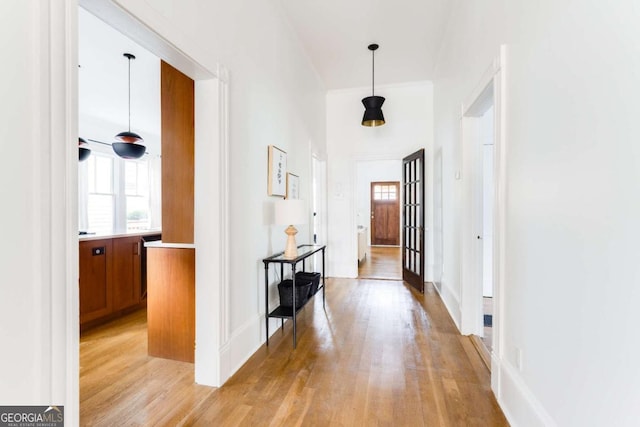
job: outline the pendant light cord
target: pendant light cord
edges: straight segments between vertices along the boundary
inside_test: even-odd
[[[375,71],[375,50],[372,50],[372,96],[374,96],[374,89]]]
[[[130,133],[131,129],[130,125],[131,119],[131,110],[130,106],[131,102],[131,94],[130,75],[130,71],[131,57],[128,57],[128,130]]]

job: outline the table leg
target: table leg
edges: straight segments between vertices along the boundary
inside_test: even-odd
[[[323,247],[322,252],[322,272],[323,292],[323,308],[326,308],[325,301],[326,289],[326,285],[325,266],[325,250]]]
[[[293,347],[295,350],[297,344],[296,327],[296,284],[295,271],[296,273],[295,262],[292,265],[292,293],[293,291],[292,305],[293,313],[292,311],[293,333]]]
[[[268,347],[269,343],[269,316],[268,293],[268,265],[269,264],[265,263],[265,313],[266,335],[266,344]]]

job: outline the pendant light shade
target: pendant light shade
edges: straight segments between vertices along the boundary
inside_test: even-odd
[[[371,127],[380,126],[386,123],[381,109],[385,99],[384,97],[374,95],[375,65],[374,52],[380,47],[376,44],[371,44],[367,47],[372,53],[372,96],[366,97],[362,99],[365,110],[361,124],[364,126]]]
[[[132,143],[143,142],[143,140],[141,136],[133,132],[127,131],[123,131],[116,135],[115,138],[118,141],[126,143]]]
[[[90,155],[91,151],[88,147],[88,142],[84,139],[79,137],[78,139],[79,153],[79,161],[85,161]]]
[[[362,121],[362,125],[372,127],[384,125],[385,121],[384,116],[381,108],[386,98],[379,96],[369,96],[361,100],[365,108],[364,115]]]
[[[120,157],[126,159],[137,159],[143,156],[146,150],[145,146],[138,144],[143,142],[143,138],[139,135],[131,131],[131,60],[136,58],[133,54],[125,53],[122,55],[128,59],[128,130],[119,133],[115,136],[116,142],[112,143],[112,147],[115,153]]]
[[[113,142],[112,147],[113,151],[120,157],[124,159],[138,159],[144,155],[146,151],[146,147],[142,145],[133,143],[119,142]]]

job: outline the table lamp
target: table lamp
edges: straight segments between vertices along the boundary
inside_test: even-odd
[[[308,217],[308,213],[304,201],[299,199],[283,199],[275,202],[274,218],[276,225],[288,225],[288,227],[284,230],[288,237],[284,253],[284,258],[289,259],[293,259],[297,257],[297,246],[295,236],[298,232],[294,225],[295,224],[306,224]]]

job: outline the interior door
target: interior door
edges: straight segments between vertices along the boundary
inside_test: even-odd
[[[424,249],[425,245],[424,240],[424,150],[422,149],[408,156],[403,159],[403,202],[402,206],[403,218],[403,225],[402,242],[403,280],[405,281],[422,293],[424,293],[424,266],[425,254]]]
[[[398,246],[400,242],[399,232],[400,228],[399,217],[399,182],[371,182],[371,245],[389,245]]]

